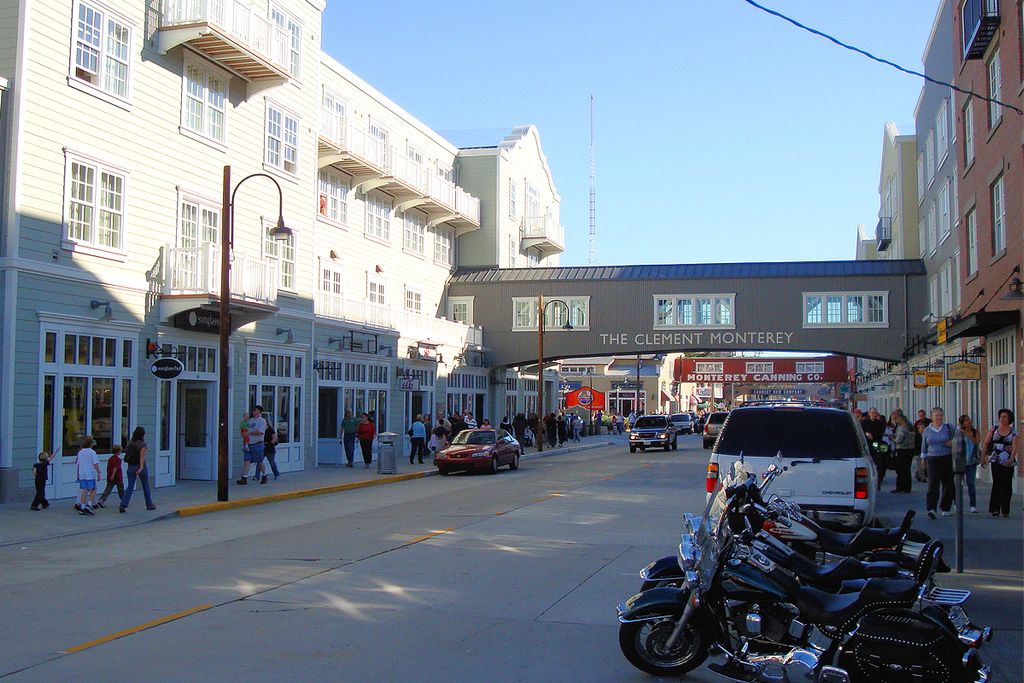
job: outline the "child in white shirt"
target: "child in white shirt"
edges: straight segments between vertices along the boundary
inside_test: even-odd
[[[77,455],[77,474],[80,490],[80,500],[75,507],[81,515],[94,515],[93,508],[96,496],[96,482],[100,475],[99,461],[98,454],[93,449],[94,439],[92,435],[85,435],[82,440],[82,446]]]

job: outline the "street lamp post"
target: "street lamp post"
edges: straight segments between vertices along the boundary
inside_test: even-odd
[[[255,173],[245,177],[232,189],[231,182],[231,166],[225,165],[223,171],[222,201],[221,262],[219,296],[219,353],[218,414],[217,501],[228,501],[229,437],[229,366],[230,362],[229,341],[231,328],[230,311],[231,282],[230,273],[233,239],[235,194],[244,182],[252,178],[263,177],[270,179],[276,187],[279,195],[279,215],[275,226],[271,231],[271,238],[282,240],[288,239],[294,232],[283,223],[283,193],[276,179],[265,173]]]
[[[567,302],[557,299],[552,299],[545,303],[543,295],[539,295],[537,307],[538,323],[538,409],[537,448],[538,452],[543,452],[544,434],[544,418],[545,414],[544,401],[544,352],[543,348],[544,336],[544,319],[547,306],[558,302],[567,308],[566,322],[563,329],[568,331],[572,330],[570,318],[571,312]]]

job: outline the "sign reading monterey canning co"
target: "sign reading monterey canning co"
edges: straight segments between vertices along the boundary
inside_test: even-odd
[[[846,375],[846,359],[840,355],[814,358],[766,358],[762,357],[700,358],[678,358],[673,373],[673,380],[687,382],[782,382],[791,383],[814,382],[842,382]]]
[[[785,346],[791,343],[795,333],[782,331],[737,332],[730,331],[699,331],[695,332],[627,333],[600,333],[601,344],[608,346],[625,346],[629,345],[662,347],[669,346],[700,346],[767,345]]]

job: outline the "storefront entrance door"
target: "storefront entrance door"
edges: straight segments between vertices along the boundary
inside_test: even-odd
[[[179,431],[179,464],[178,477],[184,479],[214,480],[214,433],[211,407],[213,403],[209,384],[204,382],[181,383],[179,388],[181,425]]]

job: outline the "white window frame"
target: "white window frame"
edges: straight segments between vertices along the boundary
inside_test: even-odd
[[[266,103],[264,131],[264,167],[293,176],[298,176],[300,158],[298,153],[301,146],[301,120],[298,115],[286,108],[268,99]],[[280,121],[275,121],[275,114],[280,117]]]
[[[65,148],[64,192],[63,207],[62,249],[111,258],[122,261],[127,257],[127,242],[129,179],[129,172],[123,168],[103,162],[90,155],[74,152]],[[101,180],[104,174],[121,178],[121,204],[119,214],[121,218],[119,241],[118,246],[112,246],[101,243],[98,238],[99,228],[99,216],[101,209]],[[93,172],[91,188],[91,199],[88,203],[90,218],[88,227],[89,235],[75,236],[71,234],[72,196],[73,183],[72,170],[75,164],[90,167]],[[85,206],[86,202],[76,200],[76,204]]]
[[[345,271],[344,267],[331,261],[320,259],[317,286],[318,297],[316,314],[337,319],[343,319],[345,311]]]
[[[447,302],[448,319],[459,322],[469,326],[473,326],[473,311],[474,297],[470,296],[462,297],[448,297]],[[458,306],[465,306],[466,314],[466,319],[460,321],[454,312]]]
[[[974,163],[975,155],[975,129],[973,111],[973,98],[968,98],[963,109],[963,119],[964,131],[963,140],[965,169],[970,167]]]
[[[230,74],[186,51],[181,80],[181,116],[179,132],[192,137],[211,142],[220,147],[227,145],[228,125],[228,114],[230,99]],[[200,77],[199,81],[201,102],[199,116],[200,124],[198,129],[191,125],[189,105],[190,100],[200,100],[191,96],[190,86],[189,69],[194,69]],[[220,127],[220,137],[211,130],[215,123],[210,116],[210,112],[219,112],[221,116]],[[210,84],[213,79],[221,84],[221,90],[213,90]],[[215,95],[220,97],[221,101],[219,105],[212,99]]]
[[[939,273],[934,273],[928,277],[928,283],[929,295],[928,299],[930,316],[935,316],[939,315],[940,302]]]
[[[573,332],[590,330],[590,296],[557,295],[545,296],[545,332]],[[512,297],[512,331],[516,332],[537,331],[537,297]],[[568,305],[569,309],[561,305],[547,305],[554,300],[559,300]],[[572,330],[564,330],[567,315],[572,323]]]
[[[441,225],[432,228],[434,253],[433,257],[436,264],[442,265],[450,268],[453,262],[452,254],[454,241],[453,228]]]
[[[803,329],[823,328],[831,329],[852,328],[887,328],[889,324],[889,291],[826,291],[824,292],[803,292],[802,297],[801,317]],[[840,316],[838,322],[828,322],[828,298],[839,298],[839,310]],[[819,300],[820,321],[809,322],[808,302],[812,299]],[[873,314],[877,309],[874,305],[873,297],[881,297],[881,320],[872,320]],[[850,310],[860,310],[863,320],[860,322],[850,321]],[[861,301],[859,308],[855,307],[851,309],[851,299]]]
[[[75,88],[95,95],[113,104],[126,108],[130,107],[132,95],[134,43],[136,24],[123,15],[110,11],[105,5],[89,0],[76,0],[72,5],[70,60],[68,75],[68,84]],[[79,39],[79,17],[84,8],[100,16],[98,47],[95,42]],[[125,86],[123,95],[109,89],[106,82],[108,74],[108,61],[122,64],[125,68],[124,75]],[[128,48],[122,58],[110,52],[110,31],[112,22],[117,25],[118,29],[127,31],[127,39],[118,45]],[[95,69],[83,68],[80,76],[78,58],[80,41],[90,53],[94,51]],[[95,81],[83,74],[93,74]]]
[[[917,165],[917,183],[919,206],[923,201],[926,188],[925,165],[924,153],[918,154]]]
[[[321,138],[340,145],[345,142],[347,115],[347,104],[345,100],[325,86],[322,91],[320,111],[320,125],[319,134]]]
[[[393,205],[391,201],[376,193],[372,193],[363,196],[365,211],[364,234],[369,237],[390,244],[391,236],[391,221],[393,210]]]
[[[424,257],[426,252],[426,218],[422,213],[415,211],[407,211],[402,214],[403,234],[403,248],[404,250],[417,256]]]
[[[302,37],[303,33],[302,24],[290,13],[278,4],[271,4],[270,22],[283,36],[284,43],[280,47],[282,54],[279,55],[292,78],[301,79],[302,43]]]
[[[952,292],[952,280],[951,261],[947,260],[940,269],[939,274],[939,295],[938,310],[933,311],[936,315],[943,317],[949,314],[952,309],[952,303],[953,299]]]
[[[936,152],[937,162],[937,166],[941,167],[947,157],[949,145],[948,110],[947,104],[948,100],[943,99],[936,115],[935,123],[937,148]]]
[[[991,222],[992,257],[998,256],[1005,252],[1007,246],[1005,192],[1005,175],[1001,173],[991,185],[989,190],[991,206],[992,224]]]
[[[950,184],[948,180],[943,184],[937,200],[938,204],[939,236],[939,243],[944,243],[949,237],[951,233],[950,200]]]
[[[510,177],[508,180],[509,202],[509,218],[513,220],[517,218],[517,187],[515,179]]]
[[[938,246],[938,233],[937,202],[934,198],[929,206],[927,222],[928,232],[928,253],[933,255],[936,251]]]
[[[653,294],[653,328],[660,330],[713,329],[736,329],[735,293],[698,293],[696,294]],[[699,322],[699,308],[702,301],[710,301],[710,321],[705,323]],[[689,322],[680,322],[680,311],[687,307],[690,313]],[[668,316],[663,316],[662,302],[669,302]],[[727,304],[728,316],[722,316],[722,304]]]
[[[267,259],[274,259],[277,263],[278,288],[293,292],[297,291],[296,279],[297,279],[296,259],[297,245],[295,232],[283,240],[274,238],[271,233],[275,226],[268,221],[264,221],[264,234],[263,257]]]
[[[926,180],[927,187],[930,187],[934,180],[936,168],[935,166],[934,133],[934,129],[928,131],[925,143],[925,149],[926,171],[927,175]]]
[[[968,278],[974,277],[978,270],[978,246],[977,223],[977,213],[975,207],[971,207],[965,215],[966,228],[965,232],[967,241],[967,272]]]
[[[992,100],[1002,100],[1002,82],[1001,67],[998,50],[995,50],[991,57],[986,63],[986,69],[988,92],[988,97]],[[989,101],[988,113],[989,129],[993,129],[1001,122],[1002,116],[1002,107],[995,102]]]
[[[370,304],[385,307],[387,306],[387,284],[386,279],[376,274],[367,272],[365,301]]]
[[[961,254],[959,246],[954,252],[951,258],[952,298],[952,310],[959,310],[961,303],[961,295],[960,258]]]
[[[423,315],[423,290],[419,288],[405,286],[404,291],[403,303],[405,311],[419,315]]]
[[[179,191],[178,196],[178,215],[176,237],[176,246],[184,248],[200,248],[210,243],[219,249],[221,232],[223,225],[221,213],[221,207],[219,203],[196,194]],[[194,209],[196,216],[196,227],[195,244],[186,244],[185,223],[187,219],[185,209],[186,205]],[[207,215],[216,217],[216,226],[203,218]]]
[[[327,167],[318,172],[318,195],[317,216],[319,220],[340,226],[346,226],[348,222],[348,208],[351,189],[351,181],[347,176]]]

